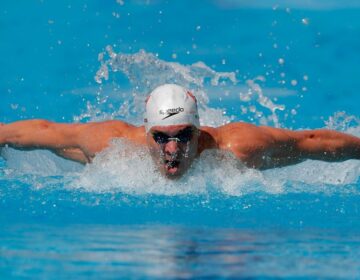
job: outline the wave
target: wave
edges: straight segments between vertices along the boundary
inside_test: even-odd
[[[281,194],[300,193],[347,193],[358,194],[360,190],[357,185],[360,172],[360,163],[354,160],[338,163],[329,163],[309,160],[298,165],[264,171],[249,169],[244,166],[230,154],[218,151],[206,151],[194,162],[190,170],[180,179],[175,181],[166,179],[160,175],[152,161],[146,148],[141,146],[136,146],[124,140],[116,140],[109,148],[97,155],[93,163],[82,167],[77,164],[57,158],[45,152],[29,152],[25,154],[9,149],[4,151],[4,156],[7,160],[7,178],[21,178],[21,174],[31,174],[32,184],[38,188],[51,188],[55,183],[67,189],[91,193],[118,193],[130,195],[164,195],[168,196],[197,195],[221,195],[239,197],[253,193]],[[28,176],[25,182],[29,182]]]
[[[6,166],[1,168],[7,180],[17,180],[29,182],[38,189],[49,188],[55,184],[67,189],[93,193],[119,193],[129,195],[163,195],[168,196],[195,195],[221,195],[238,197],[259,192],[273,195],[296,193],[358,193],[358,183],[360,172],[360,161],[348,161],[340,163],[327,163],[315,161],[306,161],[298,165],[275,169],[262,172],[244,167],[231,155],[217,151],[205,151],[194,163],[189,172],[180,180],[170,181],[159,175],[146,149],[132,144],[124,140],[115,140],[108,149],[97,155],[93,163],[85,166],[61,159],[47,151],[17,151],[7,148],[3,148],[2,155],[6,160]],[[285,116],[293,114],[296,108],[277,103],[276,99],[264,94],[266,81],[262,76],[247,80],[245,84],[241,84],[236,72],[217,72],[202,62],[187,65],[161,60],[156,55],[142,51],[132,54],[116,53],[110,46],[105,53],[99,53],[100,67],[94,79],[99,83],[99,97],[96,103],[88,105],[86,111],[73,119],[77,121],[95,121],[101,119],[122,119],[137,124],[142,124],[143,103],[148,92],[159,84],[175,82],[193,90],[199,101],[202,125],[218,126],[234,120],[251,120],[255,123],[280,127],[284,126]],[[354,116],[349,116],[344,112],[337,112],[324,123],[325,127],[360,135],[360,120]],[[122,85],[116,83],[116,78],[119,74],[127,76],[132,89],[122,90]],[[226,106],[227,101],[231,104],[240,104],[238,109],[232,115]],[[112,75],[115,82],[110,87],[107,82]],[[110,92],[122,93],[122,97],[110,96]],[[25,177],[21,174],[30,174]]]

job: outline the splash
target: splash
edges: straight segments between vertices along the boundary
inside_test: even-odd
[[[99,53],[99,60],[101,65],[95,76],[96,83],[102,84],[109,79],[110,72],[120,72],[127,77],[134,91],[126,98],[127,104],[127,110],[122,107],[121,117],[130,118],[134,119],[134,115],[137,117],[135,122],[141,124],[144,110],[144,101],[148,93],[157,86],[167,83],[176,83],[193,90],[198,100],[199,108],[199,114],[203,125],[221,125],[229,122],[231,117],[224,116],[222,108],[208,108],[209,98],[206,90],[207,80],[211,86],[217,86],[220,84],[236,84],[237,80],[234,72],[216,72],[202,62],[198,62],[191,65],[184,65],[174,62],[169,62],[161,60],[155,55],[141,50],[137,53],[133,54],[114,53],[112,47],[108,46],[105,53]]]
[[[261,110],[259,110],[255,107],[250,107],[250,112],[255,113],[253,114],[259,118],[260,124],[264,125],[268,125],[272,124],[276,127],[280,127],[281,125],[279,118],[276,111],[284,111],[286,106],[276,104],[269,98],[263,94],[263,91],[258,82],[264,82],[265,80],[264,76],[259,76],[252,80],[247,81],[249,88],[247,95],[240,95],[243,101],[250,101],[252,96],[254,95],[257,102],[262,108],[266,108],[270,110],[271,114],[266,117]]]
[[[110,192],[137,195],[147,195],[151,194],[171,196],[190,195],[212,196],[217,195],[233,196],[237,197],[259,192],[273,194],[302,193],[324,193],[347,192],[358,193],[357,187],[351,185],[356,184],[360,170],[360,163],[354,160],[341,163],[329,163],[314,161],[307,161],[301,164],[284,168],[270,170],[263,172],[247,168],[230,153],[216,150],[204,151],[199,158],[195,160],[188,172],[178,180],[169,180],[160,175],[150,157],[146,147],[135,145],[125,140],[119,139],[113,142],[111,146],[96,157],[94,163],[86,166],[75,181],[71,184],[71,188],[78,188],[87,192],[104,193]]]
[[[110,79],[111,72],[115,73],[119,72],[126,76],[130,83],[133,91],[125,97],[124,103],[118,113],[113,114],[114,118],[119,117],[123,119],[130,120],[137,124],[142,124],[142,115],[144,111],[144,101],[147,95],[151,90],[160,85],[166,83],[176,83],[192,90],[198,99],[201,125],[216,126],[223,125],[240,117],[236,115],[228,115],[226,108],[215,108],[210,106],[211,99],[226,100],[237,98],[238,103],[245,103],[253,100],[252,109],[246,112],[255,115],[255,122],[259,121],[262,124],[280,126],[280,119],[276,112],[285,110],[285,106],[276,104],[268,97],[264,95],[259,83],[262,77],[256,77],[255,79],[247,81],[247,85],[240,85],[236,72],[217,72],[202,62],[197,62],[190,65],[183,65],[179,63],[165,61],[160,59],[155,55],[141,50],[137,53],[131,54],[115,53],[111,46],[108,46],[105,52],[99,54],[99,61],[101,65],[94,78],[101,86]],[[233,91],[235,93],[245,87],[248,89],[244,92],[240,92],[240,99],[229,92]],[[94,107],[84,114],[93,116],[97,113]],[[249,104],[245,104],[239,107],[239,111]]]
[[[342,112],[337,112],[326,121],[325,122],[326,128],[336,130],[347,132],[349,133],[360,137],[360,120],[358,117],[346,114],[345,112],[341,111]]]
[[[273,194],[310,193],[324,193],[328,194],[339,193],[347,193],[358,194],[360,190],[357,186],[360,170],[360,163],[354,160],[338,163],[328,163],[309,160],[297,165],[263,171],[248,169],[231,154],[223,151],[213,150],[204,151],[193,163],[190,169],[185,175],[176,181],[167,179],[160,175],[150,156],[146,147],[135,145],[123,139],[116,139],[109,148],[97,155],[92,163],[84,167],[66,160],[59,159],[47,152],[41,151],[23,153],[9,148],[3,150],[3,155],[8,161],[8,167],[3,170],[5,178],[19,180],[24,183],[29,184],[36,189],[51,189],[55,186],[72,191],[78,190],[85,193],[102,194],[116,194],[142,196],[147,195],[178,196],[194,196],[211,197],[222,196],[241,197],[248,194],[261,193]]]
[[[359,161],[349,161],[342,163],[321,163],[314,161],[309,161],[293,166],[262,172],[244,167],[232,155],[219,151],[206,151],[196,160],[187,174],[177,181],[168,180],[160,176],[145,147],[136,146],[123,140],[115,140],[108,149],[97,155],[93,163],[84,167],[66,160],[60,159],[46,151],[26,152],[6,148],[1,152],[7,161],[7,167],[3,170],[7,178],[16,178],[21,172],[32,176],[22,178],[37,188],[47,188],[57,184],[70,190],[79,190],[90,193],[115,193],[135,195],[147,195],[151,194],[171,196],[194,195],[210,196],[216,194],[239,197],[252,193],[284,194],[302,192],[323,192],[327,193],[342,192],[356,193],[360,169]],[[111,47],[107,47],[107,52],[99,54],[100,67],[95,77],[99,85],[96,104],[87,103],[87,110],[79,116],[74,116],[75,121],[112,119],[121,118],[136,124],[142,124],[143,101],[150,90],[163,83],[177,83],[192,89],[199,100],[201,125],[219,126],[239,117],[252,116],[259,124],[282,126],[282,120],[278,113],[291,109],[279,104],[264,94],[262,83],[266,82],[262,76],[247,80],[246,85],[241,85],[235,72],[217,72],[202,62],[187,65],[161,60],[156,55],[143,51],[133,54],[115,53]],[[360,136],[360,122],[358,118],[339,111],[325,123],[328,128],[344,131]],[[235,116],[229,115],[225,108],[214,108],[210,105],[213,98],[238,104],[240,113]],[[131,85],[131,89],[123,89],[116,83],[109,86],[110,76],[118,72],[127,77]],[[233,96],[229,91],[235,91]],[[116,102],[121,103],[118,108]]]
[[[71,186],[77,188],[92,192],[118,192],[136,195],[152,194],[171,195],[195,195],[222,194],[236,196],[240,196],[244,194],[262,190],[266,192],[275,193],[279,191],[277,186],[274,185],[268,186],[256,184],[256,182],[263,180],[261,172],[247,169],[233,156],[227,153],[216,151],[208,151],[203,153],[193,164],[191,168],[184,176],[177,180],[170,180],[160,175],[149,154],[146,147],[137,146],[125,140],[117,140],[112,143],[112,146],[97,156],[92,164],[87,166],[76,181]]]

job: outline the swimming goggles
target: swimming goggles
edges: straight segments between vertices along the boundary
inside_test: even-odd
[[[161,132],[154,132],[152,135],[153,138],[155,142],[156,142],[159,144],[165,144],[171,141],[179,142],[181,143],[185,143],[190,142],[193,136],[193,132],[192,128],[186,128],[178,133],[178,134],[174,136],[170,136],[165,134]]]

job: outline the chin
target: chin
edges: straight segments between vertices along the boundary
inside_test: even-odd
[[[165,177],[169,179],[177,179],[181,177],[183,173],[181,170],[174,171],[170,171],[166,170],[164,172]]]
[[[177,179],[181,177],[184,173],[184,172],[183,168],[178,167],[172,168],[163,167],[162,170],[164,172],[162,172],[165,177],[169,179]]]

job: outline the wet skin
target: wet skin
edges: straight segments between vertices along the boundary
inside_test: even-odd
[[[265,169],[295,164],[308,159],[328,161],[342,161],[350,159],[360,159],[360,137],[326,129],[295,131],[264,126],[258,126],[241,122],[232,123],[217,127],[202,127],[198,130],[190,125],[178,125],[153,127],[147,134],[143,126],[136,126],[120,121],[110,121],[82,124],[77,123],[73,124],[57,123],[44,120],[27,120],[6,124],[0,123],[0,148],[6,145],[16,149],[47,149],[64,158],[84,163],[90,163],[94,157],[110,145],[112,138],[124,138],[134,143],[147,146],[160,172],[169,178],[177,178],[186,172],[197,155],[208,149],[218,149],[230,152],[242,162],[250,168]],[[189,141],[184,141],[180,134],[185,130],[191,128],[194,133]],[[162,133],[162,137],[167,140],[158,142],[153,139],[154,133]]]
[[[179,178],[190,167],[192,162],[198,153],[198,140],[199,132],[197,128],[189,125],[176,125],[174,126],[156,126],[151,128],[146,137],[148,147],[153,160],[161,173],[167,177],[172,179]]]

